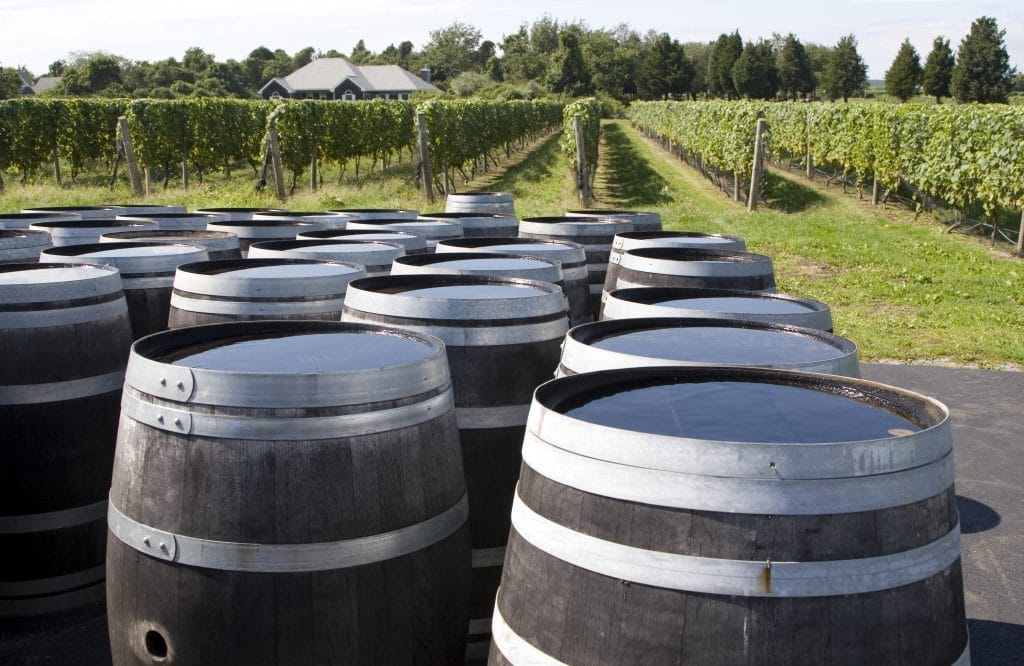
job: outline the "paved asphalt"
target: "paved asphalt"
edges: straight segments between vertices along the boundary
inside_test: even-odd
[[[890,365],[863,365],[864,378],[913,390],[940,399],[952,412],[957,476],[957,488],[963,535],[962,549],[972,657],[975,666],[1024,664],[1024,428],[1024,373],[997,372],[952,368]],[[80,664],[91,666],[109,663],[105,618],[100,605],[47,619],[0,619],[0,664]]]

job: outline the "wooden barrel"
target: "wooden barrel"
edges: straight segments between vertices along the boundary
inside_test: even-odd
[[[229,221],[228,215],[207,213],[189,213],[181,212],[145,213],[132,212],[126,215],[119,215],[116,219],[130,221],[151,221],[156,223],[159,230],[181,230],[204,231],[209,223]]]
[[[584,246],[587,258],[591,306],[592,313],[598,313],[613,239],[618,234],[633,231],[632,221],[617,219],[605,219],[582,217],[535,217],[523,219],[520,224],[519,237],[576,242]]]
[[[114,665],[172,663],[181,665],[281,663],[330,664],[340,661],[387,664],[460,663],[468,608],[469,550],[466,489],[462,474],[449,374],[442,343],[426,335],[336,322],[262,322],[183,328],[147,338],[134,345],[128,367],[108,513],[107,602]]]
[[[350,221],[356,221],[382,219],[405,220],[415,220],[419,215],[419,211],[404,209],[368,208],[350,208],[348,209],[330,209],[329,212],[342,214]]]
[[[243,256],[247,256],[251,245],[258,242],[274,240],[294,240],[299,232],[322,229],[319,225],[295,220],[253,220],[248,220],[211,223],[206,226],[208,230],[232,232],[239,237],[240,247]]]
[[[79,219],[94,219],[111,218],[128,213],[126,208],[119,206],[110,206],[100,205],[98,206],[61,206],[39,207],[22,209],[22,213],[65,214],[70,214],[77,215]]]
[[[0,265],[0,349],[4,350],[0,386],[0,423],[4,424],[0,454],[0,554],[0,616],[31,615],[54,612],[99,601],[103,598],[104,520],[125,366],[132,339],[128,311],[117,270],[108,266],[32,264]]]
[[[382,231],[369,229],[343,230],[326,229],[318,231],[304,232],[297,235],[297,240],[322,240],[327,239],[373,241],[382,241],[388,243],[397,243],[402,245],[407,255],[422,254],[427,253],[427,244],[425,239],[421,236],[404,232],[394,231]]]
[[[119,231],[157,230],[156,222],[140,221],[125,221],[112,218],[98,218],[92,217],[79,220],[42,221],[30,225],[30,229],[48,232],[51,236],[52,246],[57,247],[97,243],[101,234]]]
[[[401,244],[378,241],[369,241],[338,239],[322,239],[320,240],[301,240],[273,241],[254,243],[251,247],[249,258],[281,258],[279,257],[340,261],[359,265],[364,269],[366,276],[388,275],[393,262],[404,255],[404,250]]]
[[[740,320],[689,318],[657,318],[653,317],[601,321],[576,327],[567,333],[556,377],[619,368],[667,365],[760,367],[860,377],[857,346],[850,340],[816,329]]]
[[[237,235],[231,232],[215,231],[169,230],[154,230],[149,231],[115,232],[104,234],[99,239],[99,243],[120,242],[155,242],[190,245],[203,248],[208,253],[210,260],[229,259],[240,259],[241,255],[239,239]]]
[[[115,204],[119,207],[125,209],[124,215],[183,214],[187,212],[187,208],[185,205],[171,204],[164,205],[156,204]]]
[[[443,212],[439,213],[430,213],[421,215],[419,219],[447,221],[457,221],[461,224],[463,231],[463,237],[467,238],[486,237],[500,237],[515,236],[518,232],[518,221],[513,217],[494,214],[459,212]]]
[[[397,258],[391,271],[391,275],[484,275],[496,277],[510,277],[544,281],[557,285],[564,290],[563,274],[559,263],[554,260],[528,256],[486,252],[432,254]]]
[[[382,231],[387,230],[404,232],[413,234],[423,237],[426,241],[428,252],[433,252],[437,243],[446,240],[454,239],[463,237],[463,229],[461,223],[456,220],[450,220],[444,221],[438,220],[414,219],[410,220],[400,219],[379,218],[350,221],[346,228],[353,230],[373,230]]]
[[[181,265],[175,275],[167,326],[172,329],[203,324],[264,319],[283,320],[308,319],[338,321],[349,282],[365,276],[365,271],[358,265],[340,262],[288,258],[225,260]]]
[[[512,193],[506,192],[468,191],[467,192],[453,193],[447,195],[445,208],[446,212],[459,213],[479,213],[501,215],[507,217],[516,218]]]
[[[563,287],[568,303],[570,327],[593,321],[590,299],[589,279],[586,254],[581,244],[565,241],[551,241],[529,238],[505,237],[507,238],[473,238],[455,239],[438,243],[435,249],[435,253],[470,252],[486,252],[532,256],[557,261],[561,266],[563,277]]]
[[[253,219],[260,220],[293,219],[316,224],[322,230],[343,230],[349,218],[343,214],[326,211],[267,211],[254,214]]]
[[[969,664],[950,423],[947,408],[926,396],[862,380],[766,369],[656,367],[594,372],[557,379],[538,388],[530,414],[503,578],[495,610],[491,663],[658,664]]]
[[[193,212],[200,214],[214,214],[226,216],[228,221],[237,222],[248,221],[252,220],[255,214],[271,211],[279,211],[282,209],[276,209],[249,207],[216,207],[212,208],[197,209]]]
[[[52,246],[50,236],[47,232],[24,229],[0,229],[0,264],[19,263],[29,263],[38,261],[41,251]]]
[[[606,209],[589,209],[587,210],[575,210],[566,212],[566,217],[590,217],[618,219],[623,219],[633,222],[633,232],[662,232],[662,223],[660,215],[655,212],[650,212]]]
[[[477,276],[417,275],[380,277],[354,281],[347,294],[342,320],[382,324],[435,335],[444,341],[451,369],[456,411],[470,502],[470,519],[473,554],[472,596],[469,626],[470,657],[482,656],[489,638],[489,619],[500,575],[509,528],[509,518],[527,412],[535,386],[550,378],[558,362],[559,346],[567,328],[564,297],[556,286],[540,281]]]
[[[663,288],[638,288],[618,289],[608,293],[601,319],[610,320],[638,317],[694,317],[750,320],[813,328],[831,332],[833,326],[830,307],[821,301],[785,294],[737,290],[667,287]]]
[[[176,269],[183,264],[205,261],[209,258],[205,250],[196,246],[148,242],[125,242],[67,246],[49,249],[41,252],[40,263],[87,263],[109,265],[117,268],[120,272],[134,337],[138,338],[167,329],[171,295]]]
[[[28,229],[30,225],[38,222],[83,219],[76,213],[32,213],[21,212],[17,213],[0,213],[0,221],[5,229]]]

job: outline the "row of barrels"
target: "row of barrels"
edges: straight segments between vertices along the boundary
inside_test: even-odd
[[[940,406],[901,391],[865,389],[860,381],[712,373],[707,364],[787,366],[761,335],[820,346],[788,367],[857,375],[853,344],[833,336],[825,304],[772,293],[775,278],[750,269],[764,259],[738,251],[670,247],[683,233],[661,232],[662,248],[620,249],[620,261],[588,261],[636,232],[620,231],[600,249],[596,231],[618,221],[557,218],[540,223],[580,229],[591,305],[658,303],[672,319],[610,319],[568,330],[572,297],[553,280],[503,276],[464,277],[433,255],[392,259],[391,274],[349,280],[340,304],[342,324],[304,322],[185,328],[139,341],[129,362],[111,501],[107,592],[116,662],[266,660],[266,654],[335,655],[341,645],[359,662],[458,661],[468,619],[471,641],[484,640],[493,626],[492,663],[611,663],[679,660],[679,622],[734,643],[739,624],[759,615],[803,630],[836,595],[865,595],[894,578],[889,572],[844,588],[772,585],[772,560],[761,561],[712,531],[725,514],[741,513],[731,530],[749,533],[768,510],[784,523],[759,550],[793,555],[775,564],[777,581],[806,574],[819,583],[852,573],[839,566],[795,567],[809,547],[783,543],[788,534],[826,530],[830,544],[862,521],[918,521],[920,510],[887,515],[894,502],[941,487],[945,503],[928,496],[930,510],[954,516],[947,422]],[[673,450],[686,432],[649,432],[669,414],[678,423],[675,401],[651,396],[682,384],[748,384],[839,396],[862,390],[857,407],[902,416],[883,431],[863,433],[846,455],[893,457],[887,449],[867,451],[877,438],[893,449],[916,449],[896,462],[849,472],[869,479],[941,460],[939,478],[896,497],[891,491],[855,507],[858,523],[831,515],[849,513],[855,484],[800,523],[827,464],[807,462],[788,445],[722,448],[717,432],[687,457]],[[893,544],[891,534],[847,557],[863,569],[897,567],[905,553],[922,547],[952,570],[948,535],[941,551],[928,540],[950,526],[940,521],[913,545]],[[790,478],[806,503],[796,510],[766,508],[753,499],[713,511],[715,496],[728,497],[767,473],[759,467],[769,458],[767,484]],[[949,602],[948,641],[914,656],[913,663],[940,663],[964,633],[956,630],[956,599],[940,598],[958,582],[949,572],[950,584],[928,578],[932,603]],[[793,420],[783,396],[755,395],[735,409],[760,414],[754,427]],[[715,640],[695,660],[728,664],[766,651],[771,631],[754,627],[756,642],[739,655]],[[721,585],[719,567],[734,567],[768,594]],[[773,309],[816,320],[819,332],[770,321]],[[593,372],[623,365],[676,362],[692,368]],[[427,534],[412,551],[371,545],[409,540],[407,530]],[[372,627],[388,640],[383,644],[341,631],[350,626]],[[451,377],[427,367],[441,339]],[[734,321],[722,313],[759,309],[768,322]],[[866,631],[839,618],[828,631],[854,638]],[[557,369],[564,391],[532,393]],[[903,641],[921,626],[896,622],[887,635]],[[622,409],[601,401],[635,390],[642,395]],[[473,601],[468,611],[452,601],[466,593],[468,551]],[[755,598],[727,615],[715,608],[735,597]],[[724,408],[694,400],[690,418]],[[524,257],[549,274],[565,262],[540,262],[535,254]],[[850,602],[845,612],[858,617],[873,600]],[[228,606],[212,604],[210,595],[230,587]],[[488,248],[524,244],[522,239],[487,239]],[[407,437],[430,445],[414,461]],[[373,595],[405,609],[384,612],[370,600]],[[730,459],[745,461],[734,469],[700,469]],[[246,271],[265,260],[249,259],[224,272]],[[295,618],[289,626],[268,631],[280,614]],[[759,347],[742,362],[727,351]],[[709,498],[696,490],[708,483],[723,486]],[[468,240],[451,240],[453,249],[479,250]],[[441,274],[395,273],[405,265]],[[755,408],[768,401],[778,410],[768,416]],[[848,399],[828,422],[841,423]],[[494,590],[505,575],[493,620]],[[676,535],[681,529],[692,534],[683,546]],[[807,596],[823,601],[796,608]],[[693,319],[695,310],[720,317]],[[783,438],[799,437],[792,423]],[[740,293],[720,286],[761,289]],[[762,499],[781,492],[766,486]],[[428,656],[407,651],[424,645]]]

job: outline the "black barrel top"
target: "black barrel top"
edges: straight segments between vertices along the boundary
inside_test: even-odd
[[[779,298],[764,298],[748,296],[725,296],[721,297],[703,297],[665,300],[650,303],[654,305],[718,312],[735,313],[768,314],[780,314],[801,313],[813,310],[813,308],[798,301]]]
[[[546,292],[527,285],[475,284],[439,286],[408,289],[402,292],[403,295],[419,298],[450,299],[481,300],[532,297]]]
[[[282,278],[323,277],[341,275],[360,270],[358,268],[338,262],[330,262],[277,263],[254,266],[244,266],[254,260],[250,260],[246,262],[240,262],[224,271],[219,271],[218,274],[233,278]]]

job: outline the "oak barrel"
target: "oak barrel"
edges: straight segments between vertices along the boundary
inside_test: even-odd
[[[616,288],[622,253],[629,250],[645,247],[684,247],[736,251],[746,251],[745,241],[741,237],[695,232],[667,231],[634,231],[617,235],[613,240],[604,287],[604,294]]]
[[[428,252],[432,252],[437,243],[441,241],[463,237],[463,229],[461,223],[457,220],[400,219],[388,218],[374,218],[350,221],[345,229],[358,230],[397,231],[415,234],[424,238],[427,244]]]
[[[420,212],[414,210],[404,209],[368,208],[350,208],[346,209],[330,209],[328,212],[344,215],[350,222],[355,221],[381,219],[406,220],[415,220],[418,216]]]
[[[0,229],[0,264],[17,263],[30,263],[38,260],[42,250],[51,247],[51,238],[47,232],[27,229],[10,228],[12,229]]]
[[[202,248],[207,251],[210,260],[229,259],[240,259],[241,255],[239,239],[235,233],[221,231],[173,230],[153,230],[147,231],[112,232],[101,235],[99,243],[118,242],[154,242],[190,245]]]
[[[133,221],[124,221],[110,217],[94,218],[71,220],[52,220],[33,223],[29,228],[48,232],[51,236],[52,246],[57,247],[98,243],[101,234],[119,231],[156,230],[159,226],[154,222],[137,220]]]
[[[126,214],[127,209],[123,207],[115,205],[99,205],[95,206],[60,206],[38,207],[22,209],[21,213],[64,214],[76,215],[80,219],[112,218],[118,215]]]
[[[461,212],[441,212],[439,213],[428,213],[420,215],[419,219],[447,221],[458,221],[462,227],[464,238],[515,236],[518,231],[518,223],[515,218],[496,214]]]
[[[300,240],[270,241],[255,243],[250,247],[249,258],[278,258],[282,257],[339,261],[356,264],[363,267],[367,276],[386,275],[390,272],[393,261],[405,255],[402,244],[379,241],[368,241],[348,239],[305,239]]]
[[[297,240],[323,240],[327,239],[373,241],[382,241],[388,243],[397,243],[402,245],[407,255],[427,253],[427,244],[424,238],[411,233],[396,231],[382,231],[371,229],[340,230],[334,229],[327,229],[323,230],[298,233]]]
[[[76,213],[51,213],[41,212],[37,213],[23,212],[16,213],[0,213],[0,221],[5,229],[28,229],[30,225],[39,222],[47,221],[70,220],[83,219]]]
[[[512,218],[516,217],[514,206],[513,195],[508,192],[478,191],[465,191],[467,192],[451,193],[446,196],[445,212],[462,213],[477,213],[494,214]]]
[[[588,209],[586,210],[574,210],[565,212],[567,217],[593,217],[630,220],[633,224],[633,231],[638,232],[662,232],[662,223],[660,215],[655,212],[635,211],[611,209]]]
[[[382,664],[461,663],[468,606],[469,546],[466,497],[449,374],[442,343],[428,336],[380,327],[326,322],[260,322],[191,327],[150,336],[134,344],[128,366],[108,513],[107,604],[114,664],[378,663]]]
[[[254,219],[235,221],[221,221],[207,225],[207,230],[218,231],[227,231],[235,234],[239,237],[240,247],[243,256],[247,256],[251,244],[262,241],[279,240],[293,240],[302,231],[317,230],[323,227],[315,224],[303,222],[299,220],[286,218],[278,220],[260,220]]]
[[[451,253],[433,254],[398,258],[392,268],[391,275],[441,274],[446,275],[486,275],[496,277],[513,277],[550,282],[564,289],[562,270],[559,263],[554,260],[527,256],[485,252]]]
[[[538,388],[530,414],[504,572],[496,605],[490,663],[657,664],[857,664],[944,665],[969,663],[949,413],[942,404],[925,396],[867,381],[808,373],[762,369],[653,367],[586,373],[554,380]]]
[[[252,220],[255,214],[271,211],[281,211],[281,209],[274,209],[251,207],[216,207],[212,208],[195,209],[194,213],[201,214],[215,214],[225,216],[231,221],[235,222],[248,221]]]
[[[125,215],[120,215],[116,218],[120,220],[133,221],[141,220],[155,222],[159,230],[184,230],[201,231],[206,230],[209,223],[229,221],[229,217],[225,214],[173,212],[163,212],[141,213],[132,211]]]

